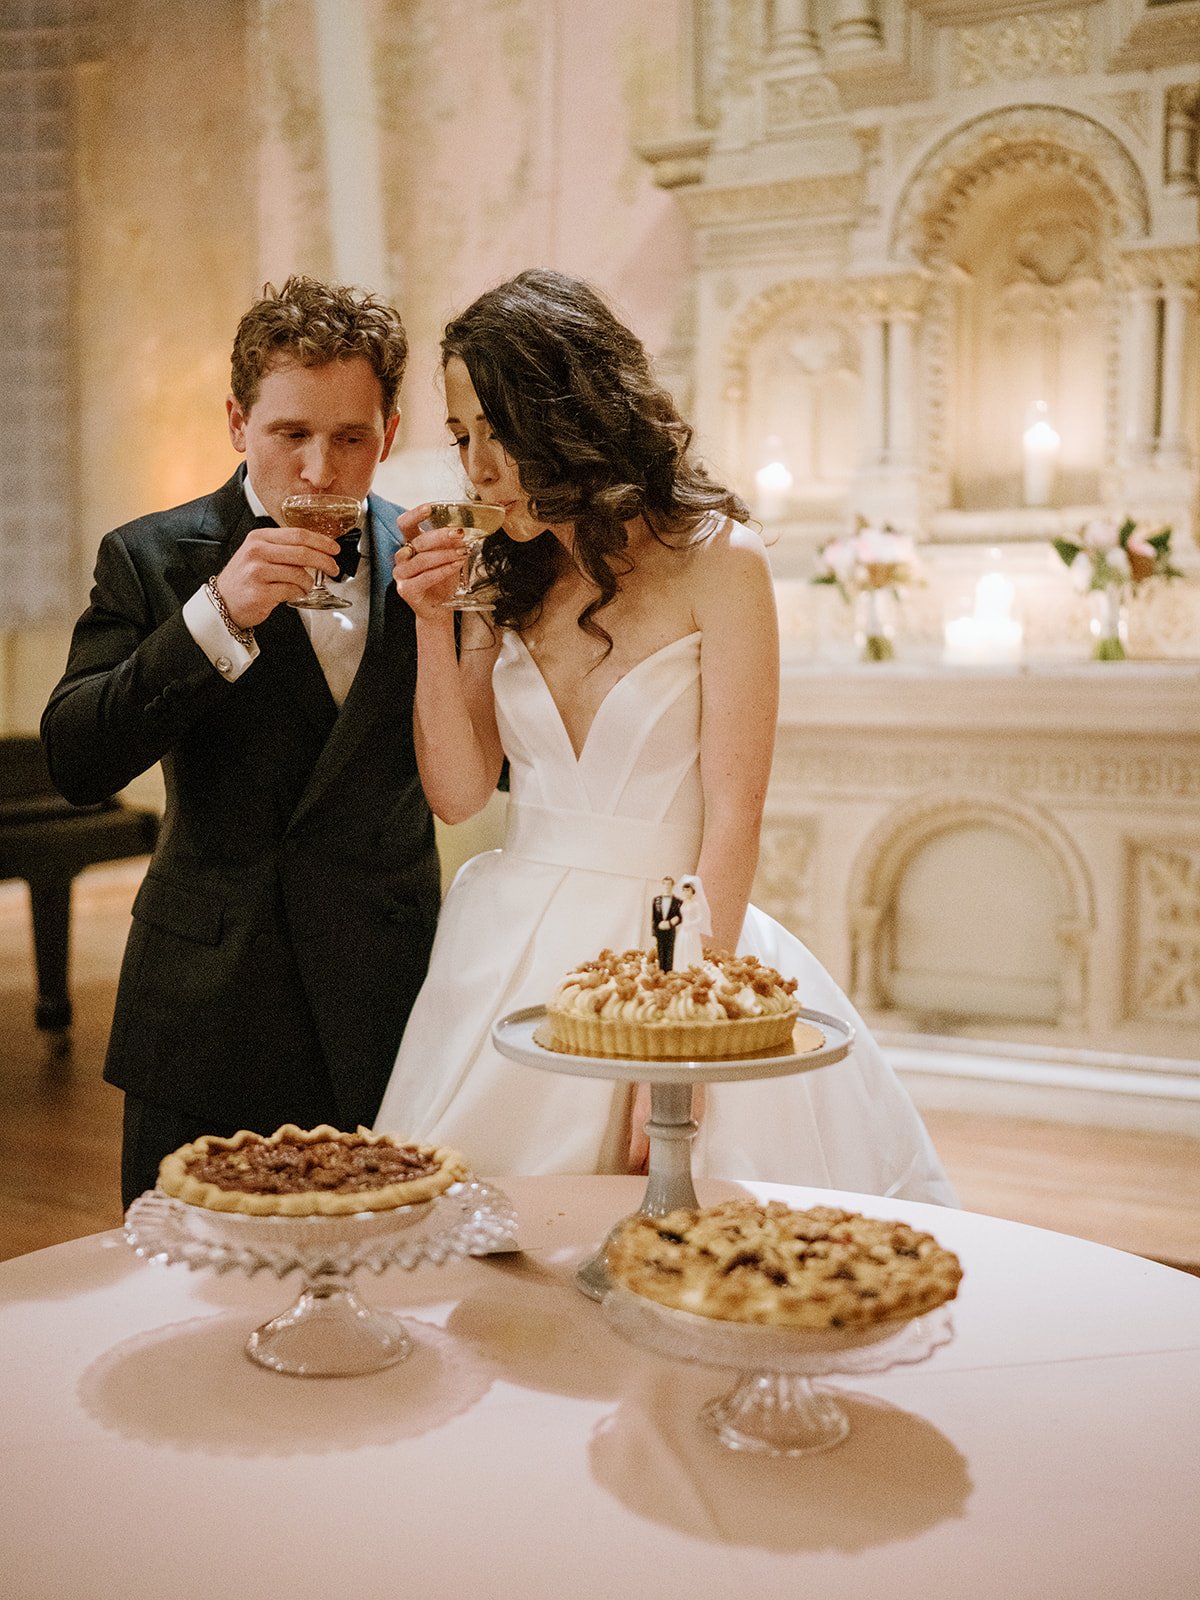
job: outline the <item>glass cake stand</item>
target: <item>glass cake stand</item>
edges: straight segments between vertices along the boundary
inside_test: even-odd
[[[813,1384],[813,1378],[833,1374],[855,1375],[878,1374],[898,1365],[917,1364],[953,1337],[953,1322],[948,1304],[911,1319],[887,1321],[859,1329],[802,1330],[716,1320],[664,1306],[615,1284],[605,1295],[602,1309],[613,1328],[630,1342],[658,1354],[703,1365],[735,1369],[740,1374],[731,1391],[702,1405],[699,1417],[731,1449],[780,1456],[798,1456],[827,1450],[844,1441],[850,1430],[849,1418],[830,1392]]]
[[[369,1307],[350,1287],[350,1275],[360,1267],[379,1273],[391,1265],[410,1269],[425,1261],[440,1264],[449,1258],[486,1254],[515,1247],[516,1214],[510,1200],[497,1188],[470,1179],[456,1184],[440,1196],[411,1206],[344,1216],[262,1217],[216,1212],[172,1198],[157,1189],[142,1194],[128,1210],[123,1234],[137,1255],[147,1260],[223,1272],[268,1270],[280,1278],[293,1271],[304,1273],[303,1289],[289,1308],[252,1332],[245,1348],[251,1359],[270,1370],[300,1376],[347,1376],[379,1371],[406,1358],[412,1343],[396,1315]]]
[[[844,1059],[854,1043],[854,1029],[848,1022],[818,1011],[801,1009],[791,1044],[757,1056],[698,1060],[651,1060],[577,1055],[560,1050],[552,1044],[544,1006],[516,1010],[493,1024],[492,1039],[499,1053],[524,1064],[572,1075],[651,1084],[651,1117],[646,1127],[649,1143],[647,1187],[639,1212],[660,1217],[678,1208],[698,1206],[691,1170],[691,1144],[699,1128],[691,1115],[691,1094],[695,1083],[747,1081],[814,1070]],[[576,1271],[581,1290],[598,1301],[614,1286],[607,1270],[607,1240]]]

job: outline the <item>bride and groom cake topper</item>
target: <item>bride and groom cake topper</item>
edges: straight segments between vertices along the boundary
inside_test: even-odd
[[[704,961],[703,938],[712,934],[711,916],[701,881],[695,874],[686,874],[676,882],[670,875],[662,877],[660,891],[652,900],[652,925],[659,966],[665,972],[700,964]]]

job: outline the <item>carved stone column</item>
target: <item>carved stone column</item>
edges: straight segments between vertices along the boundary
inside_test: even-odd
[[[1127,369],[1123,376],[1126,411],[1124,420],[1125,456],[1130,464],[1144,463],[1153,454],[1157,372],[1157,291],[1149,286],[1138,285],[1128,290],[1128,332],[1126,350]]]
[[[1188,451],[1182,428],[1182,413],[1186,324],[1189,306],[1194,297],[1193,291],[1184,283],[1168,283],[1163,290],[1163,313],[1158,437],[1155,465],[1171,467],[1188,466]]]
[[[1166,109],[1164,161],[1164,185],[1169,194],[1196,195],[1200,190],[1200,175],[1198,171],[1198,153],[1200,149],[1200,89],[1194,86],[1177,85],[1168,90]]]
[[[813,11],[815,0],[777,0],[773,8],[770,42],[771,51],[790,60],[811,61],[818,59],[821,54],[818,37],[814,25]]]
[[[836,51],[848,53],[882,49],[882,37],[878,15],[878,0],[833,0],[832,46]]]
[[[898,467],[911,467],[915,460],[915,408],[913,343],[915,318],[910,312],[891,312],[887,321],[887,462]]]
[[[883,461],[886,443],[887,397],[885,386],[885,324],[882,312],[866,313],[860,321],[863,438],[862,467],[869,472],[878,468]]]

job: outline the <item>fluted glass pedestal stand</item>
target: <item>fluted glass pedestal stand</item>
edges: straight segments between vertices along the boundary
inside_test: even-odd
[[[850,1432],[850,1420],[832,1392],[812,1381],[822,1376],[880,1374],[898,1365],[919,1363],[952,1337],[953,1321],[946,1304],[922,1316],[850,1329],[802,1330],[713,1319],[663,1306],[617,1285],[604,1296],[604,1313],[615,1330],[634,1344],[671,1359],[734,1370],[738,1376],[731,1389],[701,1406],[698,1419],[729,1449],[778,1456],[801,1456],[827,1450],[841,1443]]]
[[[515,1242],[516,1217],[511,1203],[500,1189],[467,1179],[431,1200],[386,1211],[298,1218],[217,1213],[150,1190],[135,1200],[126,1216],[125,1238],[136,1254],[147,1260],[216,1271],[270,1272],[280,1278],[294,1271],[303,1274],[303,1287],[291,1306],[252,1332],[244,1349],[251,1360],[272,1371],[306,1377],[356,1376],[381,1370],[403,1360],[413,1347],[399,1317],[367,1305],[351,1288],[351,1274],[362,1267],[378,1273],[391,1266],[407,1268],[510,1248]]]
[[[801,1010],[792,1046],[755,1057],[685,1061],[583,1056],[562,1052],[552,1045],[544,1006],[514,1012],[494,1023],[491,1036],[498,1053],[527,1065],[571,1075],[650,1084],[651,1116],[645,1127],[649,1142],[647,1185],[639,1213],[661,1217],[678,1208],[698,1205],[692,1178],[691,1144],[699,1127],[691,1117],[692,1090],[697,1083],[744,1081],[814,1070],[842,1060],[853,1046],[854,1030],[849,1023],[821,1012]],[[592,1298],[600,1301],[613,1285],[607,1269],[607,1240],[576,1270],[579,1287]]]

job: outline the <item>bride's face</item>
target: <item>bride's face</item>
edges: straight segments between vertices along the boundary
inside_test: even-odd
[[[447,408],[447,425],[468,478],[483,502],[504,506],[505,511],[504,532],[520,543],[535,538],[545,530],[546,524],[532,516],[527,495],[521,485],[517,465],[494,435],[483,411],[465,363],[459,357],[451,357],[446,363],[443,374]]]

